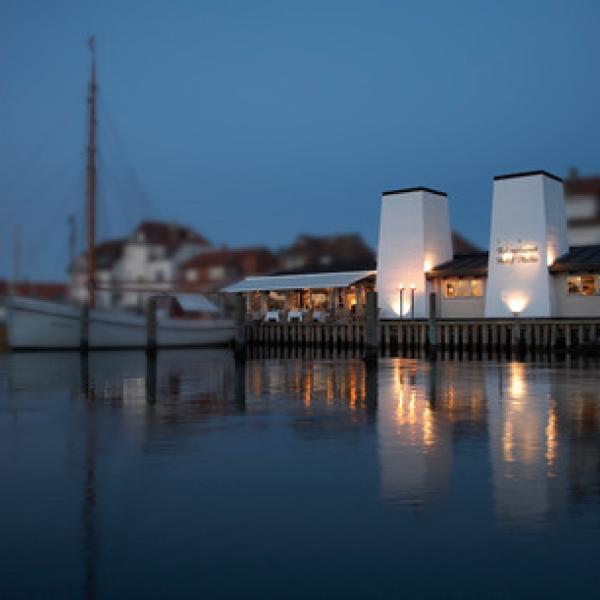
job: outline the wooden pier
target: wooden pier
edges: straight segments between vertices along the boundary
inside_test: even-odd
[[[377,325],[377,346],[380,352],[430,349],[430,339],[435,340],[437,349],[463,351],[500,351],[517,349],[547,351],[567,351],[580,349],[600,338],[600,318],[581,318],[576,319],[437,320],[433,323],[427,320],[392,320],[380,321]],[[245,343],[250,347],[310,347],[326,349],[364,349],[367,343],[367,327],[364,321],[343,323],[254,323],[245,325]]]

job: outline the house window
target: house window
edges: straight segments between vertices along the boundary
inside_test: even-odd
[[[217,281],[225,279],[225,267],[220,265],[218,266],[213,266],[208,269],[208,278],[212,281]]]
[[[187,269],[185,275],[186,281],[191,282],[193,282],[197,280],[197,273],[195,269]]]
[[[597,294],[598,287],[597,282],[598,276],[590,274],[573,276],[567,276],[567,293],[570,295],[574,295],[593,296]]]
[[[483,297],[483,280],[480,278],[450,278],[443,281],[444,298]]]

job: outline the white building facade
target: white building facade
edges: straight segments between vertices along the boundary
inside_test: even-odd
[[[176,224],[156,222],[145,222],[140,224],[128,239],[110,241],[98,245],[96,249],[96,304],[99,308],[127,310],[142,310],[150,294],[175,291],[179,285],[178,277],[180,266],[191,258],[210,249],[210,244],[193,230]],[[87,289],[86,256],[82,254],[71,268],[70,297],[76,302],[83,304],[87,301]]]
[[[532,171],[494,177],[489,252],[480,251],[467,254],[453,254],[447,194],[426,188],[415,188],[386,192],[382,195],[376,283],[381,319],[416,319],[429,317],[429,299],[431,292],[435,292],[437,317],[444,319],[502,319],[515,317],[542,318],[600,317],[600,245],[569,246],[564,188],[561,179],[545,171]]]

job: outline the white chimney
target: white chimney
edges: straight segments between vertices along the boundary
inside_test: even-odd
[[[512,316],[537,317],[550,317],[555,313],[549,267],[557,258],[568,251],[568,244],[563,186],[561,179],[544,171],[536,171],[495,177],[494,181],[488,276],[486,291],[485,314],[486,318],[504,318]]]
[[[377,279],[376,284],[381,317],[386,319],[402,318],[426,318],[428,311],[426,272],[435,266],[452,259],[452,246],[448,212],[447,194],[423,187],[415,188],[385,192],[382,196],[378,250]],[[410,301],[414,294],[414,312]]]

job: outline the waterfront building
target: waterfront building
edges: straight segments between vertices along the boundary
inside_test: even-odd
[[[254,320],[266,319],[275,321],[290,320],[304,321],[308,318],[323,321],[332,319],[345,320],[363,317],[367,292],[372,291],[375,285],[375,271],[352,271],[348,272],[300,274],[249,277],[224,289],[228,293],[243,293],[246,298],[247,313]]]
[[[435,291],[436,315],[440,318],[491,319],[519,317],[536,318],[600,317],[600,245],[569,246],[564,186],[561,179],[545,171],[533,171],[494,177],[489,252],[474,250],[457,252],[449,223],[449,203],[446,193],[423,187],[387,191],[382,194],[377,264],[376,271],[358,273],[330,273],[322,280],[315,279],[316,273],[306,274],[292,282],[275,277],[249,278],[224,289],[227,293],[246,293],[248,312],[258,319],[276,311],[278,319],[286,319],[286,310],[302,311],[302,319],[309,319],[316,309],[320,319],[324,310],[337,319],[335,296],[351,300],[340,304],[340,315],[361,316],[363,308],[364,291],[377,289],[381,319],[424,319],[430,315],[430,294]],[[319,290],[319,303],[308,300]]]

